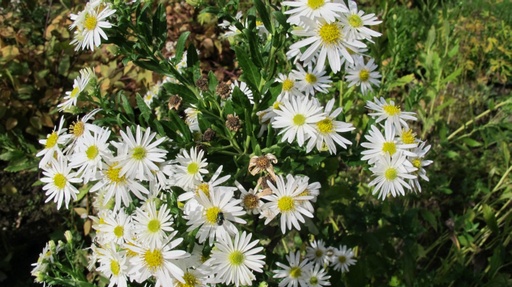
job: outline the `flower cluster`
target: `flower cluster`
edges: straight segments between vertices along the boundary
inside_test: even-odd
[[[103,29],[113,27],[106,19],[112,15],[117,11],[110,8],[110,4],[100,0],[90,0],[86,5],[84,9],[77,14],[71,14],[70,18],[73,22],[70,27],[70,29],[76,29],[74,33],[74,38],[71,44],[76,46],[75,51],[89,49],[92,51],[101,44],[101,38],[109,39]]]
[[[266,78],[253,63],[239,63],[243,70],[241,77],[227,81],[216,79],[215,74],[201,72],[196,49],[185,46],[186,36],[166,46],[167,52],[176,49],[175,57],[153,52],[137,63],[161,73],[160,81],[149,88],[143,97],[137,96],[138,110],[132,109],[126,96],[120,110],[115,101],[100,93],[92,69],[83,69],[59,106],[59,110],[76,112],[79,95],[94,85],[87,100],[98,107],[66,127],[64,117],[42,143],[43,147],[38,154],[47,201],[54,201],[58,208],[82,205],[85,220],[92,225],[92,243],[87,249],[89,270],[109,279],[109,286],[129,286],[132,282],[157,286],[246,286],[271,273],[272,254],[288,253],[269,249],[290,234],[305,235],[304,224],[314,224],[316,202],[325,186],[318,182],[321,160],[340,158],[339,148],[348,149],[352,144],[346,134],[355,130],[354,124],[343,121],[348,118],[333,94],[333,82],[345,76],[348,87],[359,86],[363,95],[380,85],[380,77],[373,59],[365,61],[366,43],[381,34],[367,27],[381,23],[373,14],[364,14],[353,1],[282,1],[283,12],[294,29],[282,43],[292,43],[279,60],[285,61]],[[406,121],[416,120],[413,113],[401,111],[394,103],[376,98],[367,104],[376,122],[365,137],[363,157],[376,177],[370,184],[380,198],[405,193],[404,188],[420,191],[419,178],[428,179],[423,168],[432,162],[424,158],[430,147],[415,138]],[[142,13],[145,17],[117,17],[117,27],[131,27],[113,37],[116,41],[137,40],[122,48],[133,53],[155,50],[137,48],[154,43],[143,38],[151,35],[128,34],[142,26],[162,35],[166,32],[163,6],[158,6],[156,17],[146,17],[154,7],[148,4],[91,0],[80,13],[71,15],[77,49],[95,50],[107,36],[103,30],[113,26],[106,20],[118,10],[122,16]],[[278,262],[271,282],[279,281],[279,286],[328,286],[331,270],[345,272],[356,262],[353,251],[345,246],[328,247],[320,239],[313,241],[302,258],[300,251],[289,253],[286,264]],[[265,25],[252,15],[243,21],[241,12],[234,19],[235,23],[221,22],[220,27],[230,31],[223,35],[231,40],[251,34],[252,47],[259,44],[273,56],[271,23]],[[52,268],[50,256],[44,255],[32,273],[42,282],[46,271]],[[136,22],[140,19],[152,19],[152,23]],[[236,47],[237,56],[244,49]],[[309,166],[317,169],[308,174]]]
[[[405,112],[395,105],[394,101],[387,102],[382,98],[374,98],[374,101],[367,101],[367,108],[372,111],[369,115],[376,119],[377,125],[371,125],[369,133],[365,137],[367,141],[360,145],[367,149],[361,152],[363,160],[367,160],[371,166],[370,169],[376,178],[370,182],[369,186],[374,186],[374,193],[379,193],[378,198],[385,199],[390,193],[393,197],[406,194],[404,188],[414,191],[421,191],[421,187],[419,183],[419,178],[429,181],[424,167],[430,165],[432,161],[423,159],[430,148],[430,144],[426,146],[426,142],[417,139],[414,133],[409,127],[406,121],[415,121],[416,119],[413,112]],[[385,130],[383,134],[379,128],[379,126]],[[384,121],[384,125],[378,124]]]
[[[350,249],[343,245],[338,248],[332,247],[326,247],[322,240],[315,240],[310,243],[312,245],[306,247],[306,255],[301,259],[300,251],[290,252],[286,257],[288,264],[277,262],[276,264],[280,269],[273,271],[276,278],[280,278],[279,287],[287,287],[296,286],[307,287],[328,286],[332,285],[329,280],[331,276],[328,273],[328,269],[332,268],[335,271],[339,271],[343,273],[348,271],[349,266],[354,265],[357,261],[354,257],[354,252]]]

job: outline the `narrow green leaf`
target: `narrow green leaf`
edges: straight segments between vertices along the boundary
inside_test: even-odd
[[[178,39],[176,46],[176,50],[175,54],[174,63],[176,64],[180,62],[182,58],[186,47],[185,46],[187,40],[191,32],[187,31],[183,33],[182,33]]]
[[[259,91],[258,87],[261,79],[260,71],[258,68],[248,56],[248,52],[239,47],[234,47],[234,48],[239,64],[243,71],[243,76],[249,86],[250,85],[253,89],[253,91]]]
[[[264,4],[262,0],[255,0],[254,3],[262,22],[267,30],[272,34],[273,30],[270,19],[269,14],[267,10],[267,5]]]
[[[487,205],[483,205],[482,209],[483,213],[483,216],[486,223],[489,227],[493,233],[499,233],[499,230],[497,222],[495,215],[495,211],[489,206]]]
[[[482,146],[482,143],[470,138],[466,138],[468,137],[462,139],[463,143],[467,145],[468,146],[473,148]]]
[[[388,88],[400,87],[412,82],[415,79],[414,74],[409,74],[398,79],[389,84],[388,83]]]
[[[137,105],[141,113],[141,115],[145,120],[148,124],[151,115],[151,111],[149,107],[147,106],[142,97],[138,94],[137,93],[136,98]]]

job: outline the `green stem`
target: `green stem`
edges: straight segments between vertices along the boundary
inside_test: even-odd
[[[456,135],[464,130],[470,125],[474,122],[487,115],[491,112],[501,107],[502,106],[507,104],[510,103],[510,100],[508,100],[498,104],[493,108],[485,111],[480,114],[473,119],[468,121],[455,131],[451,134],[449,135],[447,139],[448,141],[452,139]]]

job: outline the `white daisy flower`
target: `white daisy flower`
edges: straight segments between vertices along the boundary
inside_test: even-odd
[[[349,38],[370,40],[368,41],[373,42],[371,37],[380,37],[381,33],[377,32],[364,26],[371,26],[380,24],[383,21],[378,20],[374,13],[370,14],[364,15],[364,11],[358,10],[357,5],[355,1],[349,0],[348,3],[349,11],[345,13],[342,13],[341,21],[345,27],[345,32]]]
[[[185,109],[186,118],[185,119],[186,124],[188,125],[191,132],[200,132],[200,129],[198,120],[198,116],[201,112],[197,109],[193,107],[190,107]]]
[[[117,250],[116,244],[111,243],[107,244],[106,248],[93,249],[96,254],[97,252],[97,259],[100,265],[97,269],[99,271],[110,281],[108,287],[118,286],[119,287],[127,287],[129,265],[126,256],[126,250]]]
[[[122,246],[127,240],[131,239],[132,234],[132,230],[131,217],[125,213],[123,209],[121,209],[117,212],[110,210],[106,210],[106,211],[101,218],[102,224],[94,225],[92,226],[98,231],[97,236],[101,244],[107,244],[112,242]]]
[[[265,109],[257,112],[256,114],[258,117],[259,123],[261,127],[259,132],[257,136],[260,137],[262,136],[264,132],[268,130],[268,124],[271,123],[276,115],[275,110],[280,109],[280,105],[282,105],[284,96],[280,93],[277,98],[272,105]]]
[[[78,168],[77,173],[81,175],[85,184],[92,180],[97,180],[98,171],[103,169],[103,162],[102,158],[111,156],[112,154],[109,148],[108,142],[110,135],[110,131],[102,128],[92,134],[90,133],[84,133],[83,138],[78,145],[76,145],[75,151],[70,157],[70,166],[73,168]]]
[[[364,96],[368,91],[373,91],[372,85],[379,86],[381,76],[379,72],[375,70],[379,67],[374,63],[374,59],[372,58],[365,64],[362,56],[355,55],[353,65],[348,66],[346,72],[348,73],[344,76],[349,83],[347,87],[351,87],[355,85],[361,87],[361,92]]]
[[[116,161],[107,157],[102,174],[101,179],[95,185],[91,187],[90,191],[94,192],[102,189],[106,189],[103,200],[104,205],[108,204],[109,200],[113,198],[114,200],[114,210],[119,210],[121,204],[124,206],[129,206],[132,201],[131,192],[139,199],[144,200],[145,198],[142,194],[149,194],[149,192],[145,187],[135,180],[124,175],[121,175],[122,166]]]
[[[125,134],[122,130],[120,133],[123,140],[121,144],[127,145],[127,153],[121,163],[122,167],[121,171],[121,175],[126,175],[129,177],[134,177],[140,180],[148,180],[154,178],[153,171],[159,170],[159,167],[155,164],[164,162],[167,151],[166,151],[157,147],[167,139],[164,137],[154,140],[156,136],[156,133],[151,133],[149,126],[143,134],[139,125],[137,125],[135,136],[135,139],[131,130],[128,126]]]
[[[290,15],[287,20],[287,22],[296,25],[300,25],[302,17],[308,18],[313,20],[318,19],[324,19],[328,22],[333,22],[337,19],[339,19],[342,12],[348,12],[348,8],[342,3],[331,2],[330,0],[299,0],[295,1],[283,1],[281,4],[285,6],[293,7],[283,13]]]
[[[370,168],[376,178],[369,183],[369,186],[374,186],[373,194],[378,194],[379,199],[385,199],[390,194],[394,197],[405,194],[404,187],[411,190],[411,186],[404,180],[409,179],[413,179],[417,177],[413,172],[417,170],[407,159],[405,155],[401,152],[397,152],[392,156],[387,155],[382,157],[376,162],[374,166]]]
[[[398,152],[402,152],[404,154],[408,156],[415,156],[410,150],[416,147],[418,143],[406,144],[400,144],[397,139],[395,135],[395,130],[390,122],[385,123],[385,129],[384,136],[381,132],[375,125],[371,125],[371,129],[365,137],[367,141],[361,144],[362,148],[363,147],[367,149],[361,152],[362,156],[363,154],[362,160],[368,160],[369,163],[372,164],[380,160],[381,157],[386,156],[392,156]]]
[[[299,97],[304,96],[300,90],[299,89],[297,83],[297,79],[291,74],[286,75],[281,73],[279,73],[277,78],[276,81],[281,83],[282,84],[281,93],[284,99],[288,99],[291,97]]]
[[[291,230],[293,225],[294,229],[301,230],[299,222],[305,223],[304,215],[305,216],[313,219],[313,215],[300,201],[310,200],[314,197],[310,195],[301,195],[308,188],[308,183],[304,181],[298,181],[291,175],[287,175],[286,180],[281,176],[276,177],[276,187],[270,181],[268,184],[273,193],[262,198],[267,201],[262,207],[261,210],[269,210],[271,215],[281,214],[280,223],[282,233],[285,234],[287,230]],[[265,225],[269,223],[274,217],[267,217],[265,221]],[[264,216],[263,212],[260,217]]]
[[[326,60],[334,73],[336,73],[341,70],[342,62],[343,57],[349,64],[354,62],[349,50],[355,51],[359,48],[363,48],[367,47],[364,43],[354,39],[347,38],[343,30],[343,25],[340,21],[328,22],[324,19],[314,21],[310,19],[302,18],[305,25],[304,30],[293,30],[292,34],[307,38],[294,43],[290,47],[291,51],[307,47],[300,57],[300,61],[303,61],[307,65],[316,57],[316,65],[320,67],[324,67]]]
[[[193,188],[197,185],[202,182],[203,178],[203,174],[207,174],[209,172],[206,168],[208,164],[204,156],[204,150],[199,150],[195,147],[191,147],[190,152],[184,149],[181,150],[180,154],[177,155],[176,160],[178,164],[174,165],[175,172],[173,180],[174,180],[174,184],[186,190]]]
[[[71,172],[71,167],[68,167],[67,158],[63,157],[59,159],[51,159],[49,167],[45,165],[42,169],[45,177],[41,178],[41,182],[46,183],[42,188],[45,192],[47,198],[45,202],[52,200],[57,203],[57,209],[60,209],[63,202],[68,210],[69,203],[72,199],[75,200],[79,191],[72,183],[81,183],[82,181],[75,172]]]
[[[149,89],[147,91],[143,98],[144,102],[149,108],[154,100],[154,99],[158,98],[159,93],[162,86],[162,82],[160,81],[159,81],[155,84]]]
[[[252,91],[249,88],[245,82],[235,80],[231,85],[230,87],[232,92],[234,91],[235,87],[238,87],[242,93],[246,96],[251,104],[254,104],[254,100]]]
[[[332,284],[327,280],[329,280],[331,276],[327,274],[326,270],[322,267],[322,265],[315,264],[310,267],[310,268],[305,270],[304,278],[308,285],[306,286],[312,287],[316,287],[329,286]]]
[[[92,51],[101,44],[101,38],[106,40],[108,38],[103,29],[113,27],[106,19],[115,13],[117,11],[110,8],[110,4],[106,3],[102,3],[99,1],[91,1],[86,5],[85,9],[78,14],[71,14],[70,18],[74,21],[70,27],[71,29],[76,27],[76,34],[71,44],[76,45],[75,50],[84,49],[89,49]]]
[[[279,133],[279,135],[283,135],[281,141],[291,143],[296,138],[299,146],[303,146],[305,141],[312,137],[316,139],[317,133],[315,127],[316,124],[324,118],[324,113],[322,112],[322,108],[316,101],[305,98],[292,97],[281,105],[279,105],[279,109],[273,110],[277,114],[272,121],[272,126],[278,129],[282,129]]]
[[[396,130],[400,130],[403,128],[408,128],[406,120],[416,121],[417,119],[414,112],[405,112],[401,111],[400,107],[396,106],[392,100],[388,103],[382,97],[378,100],[375,96],[374,102],[368,101],[366,107],[374,112],[368,114],[376,119],[377,123],[384,120],[392,123]]]
[[[430,150],[431,146],[429,145],[425,146],[427,142],[421,142],[418,147],[412,150],[412,152],[417,155],[408,159],[417,170],[415,173],[417,176],[413,179],[409,179],[409,183],[414,191],[418,191],[421,192],[421,187],[419,183],[419,177],[426,181],[429,181],[428,176],[427,178],[425,167],[433,163],[433,160],[425,160],[424,158],[426,154]]]
[[[309,260],[320,266],[323,266],[329,263],[329,258],[327,255],[327,250],[326,248],[323,240],[314,240],[310,242],[311,246],[307,246],[306,249],[306,255],[305,257]]]
[[[210,265],[212,270],[215,274],[215,281],[225,284],[237,287],[241,285],[252,285],[252,281],[256,279],[253,272],[263,273],[262,267],[265,265],[265,255],[260,254],[264,247],[254,247],[259,243],[258,239],[251,242],[252,234],[244,232],[236,234],[232,239],[227,233],[219,237],[212,252],[211,257],[205,263],[205,265]]]
[[[63,157],[63,153],[60,145],[65,145],[71,137],[69,134],[66,134],[66,128],[63,128],[64,121],[63,117],[61,117],[58,128],[54,127],[54,129],[52,133],[48,135],[46,139],[39,140],[40,144],[44,145],[44,149],[40,151],[35,155],[38,157],[43,157],[39,163],[39,168],[44,168],[56,155],[58,159],[59,158]]]
[[[214,190],[220,190],[220,192],[231,192],[236,190],[236,187],[224,186],[221,185],[229,179],[231,175],[227,175],[219,178],[223,168],[222,164],[216,171],[208,182],[202,182],[196,185],[195,188],[182,194],[178,196],[178,201],[183,201],[181,202],[187,201],[191,199],[195,196],[199,196],[199,193],[204,193],[208,198],[210,193]]]
[[[167,204],[164,204],[157,210],[155,202],[151,201],[145,204],[142,208],[138,207],[133,218],[133,228],[139,242],[143,242],[146,246],[153,247],[157,246],[163,243],[166,237],[166,234],[173,231],[173,219],[169,209],[167,208]]]
[[[275,278],[285,278],[279,283],[279,287],[297,287],[299,286],[304,287],[308,286],[306,281],[305,272],[306,270],[310,269],[312,264],[306,259],[300,261],[300,251],[296,251],[295,253],[291,252],[286,256],[287,262],[288,260],[288,265],[278,262],[275,264],[279,267],[283,269],[279,270],[274,270]]]
[[[214,243],[215,239],[223,234],[229,234],[230,236],[236,234],[238,231],[236,227],[233,223],[245,224],[247,222],[239,217],[246,213],[240,205],[240,199],[234,199],[234,195],[233,191],[221,192],[217,190],[212,190],[208,198],[205,193],[200,193],[196,198],[199,204],[198,208],[190,212],[185,218],[188,220],[187,225],[190,225],[187,231],[192,231],[199,227],[196,237],[200,243],[204,243],[208,237],[210,245]]]
[[[77,121],[75,121],[69,126],[70,142],[64,150],[64,153],[68,154],[76,152],[75,147],[80,144],[83,139],[85,134],[89,134],[93,132],[99,132],[102,128],[89,122],[89,121],[94,119],[94,115],[102,109],[95,109],[85,115],[81,119],[77,117]]]
[[[332,82],[330,78],[326,73],[325,69],[319,67],[315,69],[310,68],[312,67],[307,67],[307,72],[300,64],[296,64],[297,70],[292,70],[292,75],[297,79],[297,83],[298,89],[302,91],[307,96],[314,96],[316,92],[327,93],[330,87]]]
[[[344,245],[334,250],[334,254],[333,254],[331,266],[332,266],[334,270],[339,271],[343,273],[348,272],[348,267],[355,264],[357,260],[355,258],[354,260],[354,255],[353,250],[348,248]]]
[[[327,104],[324,111],[325,117],[315,124],[316,133],[316,137],[311,137],[307,145],[307,150],[308,154],[316,145],[317,150],[320,151],[325,150],[326,146],[331,154],[336,154],[336,147],[335,143],[345,149],[352,143],[338,133],[353,131],[355,128],[352,124],[335,120],[338,115],[342,112],[342,108],[338,107],[336,110],[332,111],[336,99],[331,99]]]
[[[156,279],[155,287],[175,286],[176,280],[182,283],[185,283],[183,276],[185,272],[174,263],[178,260],[181,260],[191,255],[189,255],[186,251],[174,249],[184,240],[181,238],[173,239],[177,232],[178,231],[173,231],[165,242],[152,247],[146,244],[135,244],[130,246],[129,248],[131,252],[138,254],[130,259],[131,267],[130,272],[130,278],[140,283],[144,282],[151,277]]]
[[[63,99],[64,101],[58,105],[59,111],[63,111],[75,106],[76,106],[78,97],[82,91],[84,91],[93,75],[94,75],[93,71],[89,68],[84,68],[79,71],[80,75],[74,80],[73,89],[65,93],[66,94]]]

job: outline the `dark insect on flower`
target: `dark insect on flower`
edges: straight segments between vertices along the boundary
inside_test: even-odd
[[[216,222],[219,226],[223,224],[225,217],[224,219],[224,215],[223,212],[218,212],[216,220]]]

